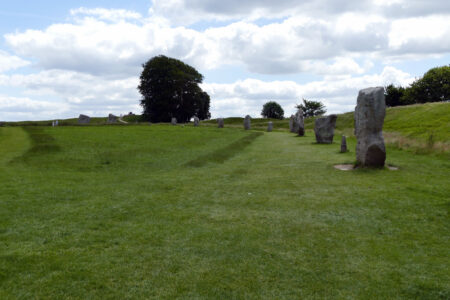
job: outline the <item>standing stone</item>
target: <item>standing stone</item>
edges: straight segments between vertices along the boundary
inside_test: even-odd
[[[346,136],[342,135],[341,144],[341,148],[340,152],[343,153],[347,152],[348,151],[347,146],[346,140]]]
[[[295,121],[295,116],[293,115],[290,116],[289,125],[289,129],[291,133],[295,133],[294,125]]]
[[[363,166],[378,167],[383,167],[385,163],[386,155],[384,140],[382,133],[382,129],[384,121],[386,107],[385,102],[384,87],[374,87],[360,90],[357,100],[357,104],[354,117],[355,121],[355,134],[357,139],[356,154],[357,163]]]
[[[118,117],[112,114],[109,114],[107,122],[108,123],[112,124],[113,123],[117,123],[117,121]]]
[[[304,121],[303,110],[301,109],[299,109],[296,114],[295,117],[296,127],[295,127],[297,131],[295,132],[300,136],[304,136],[305,132],[304,125]]]
[[[333,114],[327,117],[321,118],[316,119],[315,122],[315,130],[314,128],[317,143],[322,144],[330,144],[333,142],[334,132],[337,117],[338,116]]]
[[[81,124],[89,124],[90,122],[90,117],[86,115],[80,114],[79,116],[78,123]]]
[[[55,127],[55,121],[52,121],[52,127]]]
[[[268,122],[268,127],[267,131],[270,132],[272,132],[273,128],[273,122],[269,121],[271,122]]]
[[[246,115],[244,121],[244,129],[246,130],[250,130],[251,128],[251,119],[250,115]]]
[[[199,126],[199,121],[200,121],[198,117],[196,116],[194,116],[194,125],[195,127]]]
[[[224,119],[222,118],[218,118],[217,120],[218,124],[218,128],[224,128]]]
[[[58,126],[59,125],[59,121],[57,120],[55,120],[55,126]]]
[[[177,125],[177,119],[173,117],[171,120],[171,124],[173,125]]]

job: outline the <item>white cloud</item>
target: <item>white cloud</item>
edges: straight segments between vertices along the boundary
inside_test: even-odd
[[[38,119],[46,119],[57,118],[66,112],[70,108],[66,104],[57,102],[53,102],[36,100],[26,97],[13,97],[5,95],[0,95],[0,108],[2,121],[27,120],[34,120],[38,115]]]
[[[449,16],[433,16],[431,17],[426,17],[402,19],[393,21],[391,29],[389,33],[389,51],[400,54],[419,54],[424,53],[428,54],[443,53],[448,53],[450,50],[450,25]]]
[[[92,9],[81,7],[82,8],[72,9],[70,12],[71,15],[77,17],[81,15],[83,17],[87,16],[91,16],[101,20],[104,20],[116,22],[125,20],[129,19],[133,20],[138,20],[142,19],[142,15],[139,13],[122,9],[114,9],[96,8]]]
[[[381,74],[367,75],[356,77],[336,78],[320,81],[311,82],[306,84],[301,84],[291,81],[273,81],[269,82],[252,79],[248,79],[230,84],[204,84],[203,87],[210,95],[213,100],[211,110],[213,116],[243,116],[249,114],[255,117],[259,116],[263,104],[270,100],[277,101],[284,109],[287,116],[295,111],[295,105],[300,103],[302,98],[322,101],[328,107],[328,113],[339,113],[353,110],[356,102],[356,98],[360,89],[366,88],[372,86],[385,86],[391,83],[405,85],[410,83],[415,79],[409,74],[401,71],[392,67],[385,67]]]
[[[139,105],[140,96],[137,91],[138,77],[133,77],[129,78],[112,80],[106,79],[100,76],[95,76],[87,74],[57,70],[51,70],[28,75],[22,75],[0,76],[0,86],[16,87],[25,89],[24,93],[28,99],[38,97],[48,97],[60,100],[55,102],[43,102],[48,109],[52,103],[56,108],[60,105],[66,109],[63,111],[55,110],[55,113],[60,113],[59,117],[74,117],[81,113],[84,113],[96,116],[105,116],[109,113],[121,114],[131,111],[136,112],[141,112]],[[28,105],[22,111],[28,112]],[[37,101],[36,104],[42,104],[42,102]],[[5,101],[3,97],[0,102]]]
[[[450,11],[450,2],[441,0],[342,0],[318,0],[314,1],[304,0],[280,0],[276,1],[268,0],[249,0],[245,1],[237,0],[220,1],[202,0],[152,0],[153,5],[149,12],[153,16],[163,17],[169,20],[174,24],[190,24],[206,20],[222,21],[227,20],[236,20],[240,19],[249,20],[287,18],[303,14],[316,18],[328,19],[334,16],[346,13],[357,13],[361,15],[373,13],[388,16],[391,18],[420,16],[436,14],[448,14]]]
[[[379,74],[370,74],[373,66],[411,58],[419,59],[431,56],[448,55],[450,51],[450,10],[447,2],[429,1],[426,8],[421,1],[394,0],[356,1],[295,1],[291,0],[271,1],[211,1],[195,0],[187,2],[183,0],[155,0],[149,18],[132,11],[100,8],[92,9],[82,8],[71,10],[71,20],[64,23],[54,24],[40,30],[32,29],[5,35],[5,40],[12,54],[0,50],[0,72],[27,66],[32,61],[37,73],[26,75],[12,75],[0,74],[0,86],[24,89],[20,97],[4,96],[0,100],[10,103],[12,99],[21,99],[22,103],[31,103],[31,98],[48,96],[59,100],[64,109],[64,116],[72,117],[82,113],[93,115],[119,114],[129,111],[140,112],[137,85],[142,63],[156,55],[162,54],[180,59],[203,72],[229,66],[235,69],[244,68],[251,73],[267,75],[267,80],[248,79],[229,84],[203,84],[212,97],[212,116],[258,115],[263,103],[269,100],[279,101],[289,114],[302,97],[324,101],[330,112],[340,112],[353,109],[358,90],[365,87],[395,83],[405,85],[412,81],[414,76],[388,66]],[[187,23],[208,19],[233,21],[227,24],[200,30],[173,25],[175,16]],[[279,74],[303,75],[316,75],[323,79],[304,84],[276,80]],[[283,18],[275,22],[268,21],[275,17]],[[263,17],[265,22],[252,22]]]
[[[38,119],[44,116],[53,118],[74,117],[81,113],[96,116],[105,116],[109,113],[121,114],[129,111],[140,112],[139,102],[140,96],[137,92],[138,79],[133,77],[121,80],[106,80],[102,77],[72,72],[54,70],[28,75],[16,75],[8,76],[4,75],[0,77],[0,85],[22,87],[27,90],[28,97],[19,101],[15,97],[8,100],[0,97],[0,109],[10,112],[5,116],[12,118],[12,112],[24,113],[17,114],[16,118],[26,115],[28,119]],[[248,79],[228,84],[203,84],[202,88],[211,95],[211,112],[213,117],[226,116],[242,116],[249,114],[258,118],[262,105],[271,99],[278,102],[284,107],[287,116],[294,111],[294,107],[303,98],[323,101],[327,107],[329,113],[343,112],[353,110],[358,90],[371,86],[384,86],[390,83],[405,85],[411,83],[414,79],[411,75],[391,67],[385,67],[381,74],[329,78],[304,84],[300,84],[292,81],[265,81],[253,79]],[[29,99],[37,96],[62,99],[58,102],[43,102]],[[11,106],[15,100],[18,104]],[[55,108],[52,113],[52,104]]]
[[[0,73],[3,72],[20,68],[26,66],[30,64],[31,63],[17,56],[11,55],[7,53],[4,51],[0,50]]]
[[[352,13],[346,13],[327,19],[308,17],[303,14],[289,18],[281,22],[261,26],[248,22],[242,21],[201,31],[180,27],[169,27],[149,19],[143,19],[129,11],[99,9],[89,10],[82,8],[74,12],[80,11],[91,15],[81,18],[74,23],[54,24],[43,30],[30,30],[20,33],[7,34],[4,39],[18,55],[35,59],[38,67],[45,69],[61,69],[99,75],[121,78],[139,74],[143,62],[156,55],[163,54],[183,60],[201,70],[217,68],[224,65],[244,65],[250,72],[264,74],[284,74],[305,72],[315,74],[360,74],[367,70],[368,64],[361,66],[354,59],[370,60],[401,59],[402,55],[408,58],[412,55],[420,56],[441,55],[450,52],[450,23],[448,16],[431,16],[424,18],[411,18],[392,21],[380,15],[370,14],[363,16]],[[129,15],[138,18],[140,22],[129,22],[123,19]],[[102,21],[106,18],[114,22]]]

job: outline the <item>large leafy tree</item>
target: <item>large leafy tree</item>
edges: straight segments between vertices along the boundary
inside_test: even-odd
[[[325,114],[326,112],[325,106],[322,102],[318,101],[309,100],[303,99],[303,104],[300,104],[295,107],[298,109],[302,109],[305,117],[319,116]]]
[[[138,89],[143,97],[141,101],[144,111],[144,117],[153,122],[169,122],[173,116],[180,122],[188,122],[194,115],[201,119],[210,119],[210,98],[208,94],[201,89],[199,85],[203,80],[203,76],[194,68],[186,64],[179,60],[161,55],[152,58],[143,65],[143,70],[140,76],[140,82]]]
[[[283,119],[284,115],[284,111],[280,105],[276,102],[274,101],[270,101],[266,103],[265,103],[262,110],[261,115],[266,118]]]

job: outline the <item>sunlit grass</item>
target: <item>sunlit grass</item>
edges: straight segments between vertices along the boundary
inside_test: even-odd
[[[333,168],[334,164],[355,162],[355,139],[348,139],[350,152],[341,155],[338,144],[316,145],[311,130],[302,138],[283,132],[266,133],[229,128],[153,125],[134,126],[95,126],[20,128],[0,128],[0,149],[3,159],[0,166],[0,298],[140,299],[145,298],[274,299],[333,298],[388,299],[396,298],[443,299],[450,297],[448,252],[449,244],[449,161],[440,157],[417,155],[388,146],[387,163],[400,167],[398,171],[376,170],[339,171]]]

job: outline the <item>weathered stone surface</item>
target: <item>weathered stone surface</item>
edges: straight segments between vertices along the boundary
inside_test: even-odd
[[[293,115],[290,116],[289,124],[289,128],[290,132],[295,133],[294,122],[295,124],[295,116]]]
[[[330,144],[333,142],[334,132],[337,116],[333,114],[327,117],[321,118],[316,119],[315,122],[315,130],[314,128],[317,143],[326,144]]]
[[[109,114],[108,117],[107,123],[113,124],[111,123],[117,123],[118,117],[112,114]]]
[[[81,124],[89,124],[90,122],[90,117],[86,115],[80,114],[79,116],[78,123]]]
[[[296,126],[295,124],[296,133],[300,136],[304,136],[305,132],[304,125],[304,121],[303,110],[301,109],[299,109],[296,114],[295,116],[295,120]]]
[[[218,128],[224,128],[224,119],[222,118],[218,118],[217,120],[218,124]]]
[[[355,134],[357,139],[356,154],[357,163],[363,166],[378,167],[384,166],[386,158],[386,153],[382,129],[384,121],[386,107],[385,102],[384,87],[375,87],[361,90],[359,93],[357,100],[354,117],[355,123]]]
[[[177,119],[176,118],[172,118],[171,120],[171,124],[174,125],[178,124],[177,123]]]
[[[273,128],[273,122],[269,121],[271,122],[268,122],[268,127],[267,131],[270,132],[272,132]]]
[[[340,152],[343,153],[347,152],[348,151],[347,146],[346,140],[346,136],[342,135],[341,142],[341,148]]]
[[[194,116],[194,125],[195,127],[199,126],[199,121],[200,121],[198,117],[196,116]]]
[[[244,129],[246,130],[250,130],[251,128],[251,119],[250,115],[246,115],[244,119]]]

